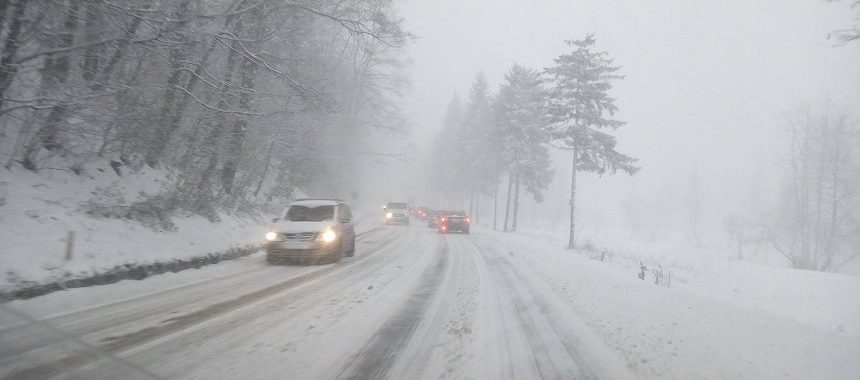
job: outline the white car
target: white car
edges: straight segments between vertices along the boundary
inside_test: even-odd
[[[345,202],[335,199],[300,199],[295,201],[286,209],[281,217],[274,219],[270,231],[265,235],[267,242],[265,246],[267,262],[271,264],[280,263],[325,263],[338,262],[343,256],[352,257],[355,251],[355,236],[350,208]]]
[[[399,224],[410,225],[409,211],[408,203],[398,202],[388,202],[388,204],[384,206],[385,213],[385,224]]]

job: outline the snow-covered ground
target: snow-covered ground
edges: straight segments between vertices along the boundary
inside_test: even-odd
[[[0,267],[3,273],[0,286],[6,288],[28,282],[42,283],[69,277],[77,277],[127,264],[140,264],[199,256],[259,243],[264,224],[251,218],[225,215],[216,224],[200,216],[179,216],[172,219],[176,229],[165,230],[155,226],[148,227],[138,222],[115,218],[91,217],[86,214],[91,205],[109,206],[134,202],[143,194],[156,194],[163,185],[163,178],[157,170],[119,178],[107,164],[100,167],[95,165],[85,173],[77,176],[68,171],[53,171],[48,168],[37,174],[21,169],[0,171],[0,241]],[[74,234],[71,260],[65,260],[66,240],[71,230]]]
[[[45,283],[62,279],[83,277],[125,264],[146,264],[202,256],[261,243],[268,224],[265,218],[246,215],[221,214],[218,223],[199,216],[175,215],[170,220],[174,228],[166,228],[156,221],[145,224],[138,221],[87,214],[89,210],[99,210],[113,206],[129,204],[159,192],[165,184],[164,172],[143,169],[135,174],[124,172],[121,178],[105,163],[88,165],[86,172],[76,175],[67,170],[44,169],[38,174],[18,168],[11,170],[0,170],[0,275],[0,291],[35,283]],[[359,233],[377,224],[376,214],[357,209],[356,213],[356,228]],[[71,260],[65,260],[66,240],[70,231],[74,234]]]
[[[595,239],[593,251],[579,251],[580,255],[600,261],[635,279],[641,270],[640,263],[647,267],[645,282],[654,283],[653,269],[663,270],[664,276],[671,276],[668,285],[673,289],[710,298],[742,307],[764,311],[800,322],[812,327],[860,339],[860,276],[800,270],[788,268],[784,261],[768,259],[764,253],[744,260],[737,260],[732,247],[726,250],[711,249],[675,244],[645,242],[622,239]],[[558,247],[566,245],[566,238],[556,235],[531,231],[520,234],[549,242],[552,246]]]
[[[648,377],[689,378],[776,378],[855,378],[859,375],[858,346],[860,342],[860,277],[776,268],[740,262],[718,263],[687,258],[683,265],[645,255],[628,258],[618,254],[601,262],[597,253],[565,250],[560,240],[528,234],[488,233],[488,243],[508,252],[511,260],[538,273],[616,352],[625,357],[637,374]],[[651,273],[644,282],[637,277],[639,259],[664,262],[664,270],[676,270],[670,288],[654,285]]]
[[[383,226],[359,237],[357,256],[333,265],[302,267],[267,266],[261,254],[186,271],[100,287],[74,289],[6,304],[0,312],[0,376],[48,377],[64,367],[71,378],[131,377],[141,369],[168,378],[491,378],[860,378],[860,347],[854,310],[860,300],[860,288],[852,277],[775,269],[771,272],[750,269],[745,285],[769,280],[772,288],[784,281],[802,280],[817,292],[842,296],[842,305],[801,293],[791,315],[785,307],[753,307],[752,303],[771,305],[772,294],[748,291],[741,299],[721,299],[694,281],[664,287],[640,280],[619,261],[598,261],[585,252],[565,250],[557,241],[531,234],[505,234],[475,227],[472,235],[440,235],[416,222],[411,226]],[[9,308],[38,319],[62,334],[24,320]],[[803,309],[820,309],[826,317],[807,319]],[[822,321],[838,321],[846,327],[838,331]]]

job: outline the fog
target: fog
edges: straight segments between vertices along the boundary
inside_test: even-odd
[[[433,195],[427,193],[426,158],[435,136],[439,133],[447,105],[454,93],[466,101],[475,74],[484,73],[494,94],[513,62],[535,69],[551,66],[555,57],[570,50],[563,41],[595,33],[598,49],[610,52],[625,79],[615,82],[611,93],[620,111],[614,117],[628,124],[612,133],[618,138],[618,150],[639,159],[641,170],[635,176],[582,174],[577,199],[579,223],[586,238],[611,232],[631,236],[630,218],[624,216],[624,208],[635,207],[645,221],[658,215],[668,219],[672,229],[661,237],[689,242],[688,207],[694,173],[698,173],[701,205],[700,233],[703,244],[723,246],[726,236],[721,224],[728,214],[747,208],[755,192],[763,208],[773,208],[787,167],[788,141],[787,113],[803,104],[829,104],[856,112],[860,91],[860,72],[855,68],[860,56],[860,45],[838,45],[828,34],[853,22],[847,4],[806,0],[701,2],[671,1],[649,4],[638,1],[552,1],[524,2],[486,1],[407,1],[401,12],[407,28],[418,37],[409,48],[411,88],[405,107],[415,148],[407,164],[391,168],[386,192],[407,195],[419,203],[432,203]],[[560,232],[566,230],[570,177],[570,152],[552,149],[554,177],[543,202],[523,201],[521,226]],[[634,235],[655,238],[653,232]],[[489,208],[485,208],[483,221],[488,221]]]
[[[0,293],[0,378],[338,378],[599,378],[860,378],[860,23],[860,0],[530,0],[167,0],[0,0]]]

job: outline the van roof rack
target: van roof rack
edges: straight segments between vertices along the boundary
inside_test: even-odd
[[[317,200],[334,201],[346,203],[343,200],[335,198],[299,198],[297,199],[292,200],[295,201],[308,201]]]

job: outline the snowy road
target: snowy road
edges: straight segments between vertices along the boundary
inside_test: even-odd
[[[512,263],[505,250],[479,233],[471,235],[438,235],[426,227],[389,227],[375,229],[359,237],[357,255],[334,265],[310,267],[266,266],[261,255],[200,271],[188,278],[176,273],[177,281],[154,281],[144,291],[129,289],[130,297],[116,293],[124,286],[141,286],[149,281],[119,283],[100,298],[100,305],[73,305],[77,310],[50,316],[32,315],[41,322],[26,321],[24,315],[7,308],[0,309],[0,377],[18,379],[59,378],[357,378],[588,378],[627,377],[624,367],[546,286]],[[53,296],[62,305],[64,296],[74,298],[75,292]],[[57,304],[44,310],[56,314]]]

